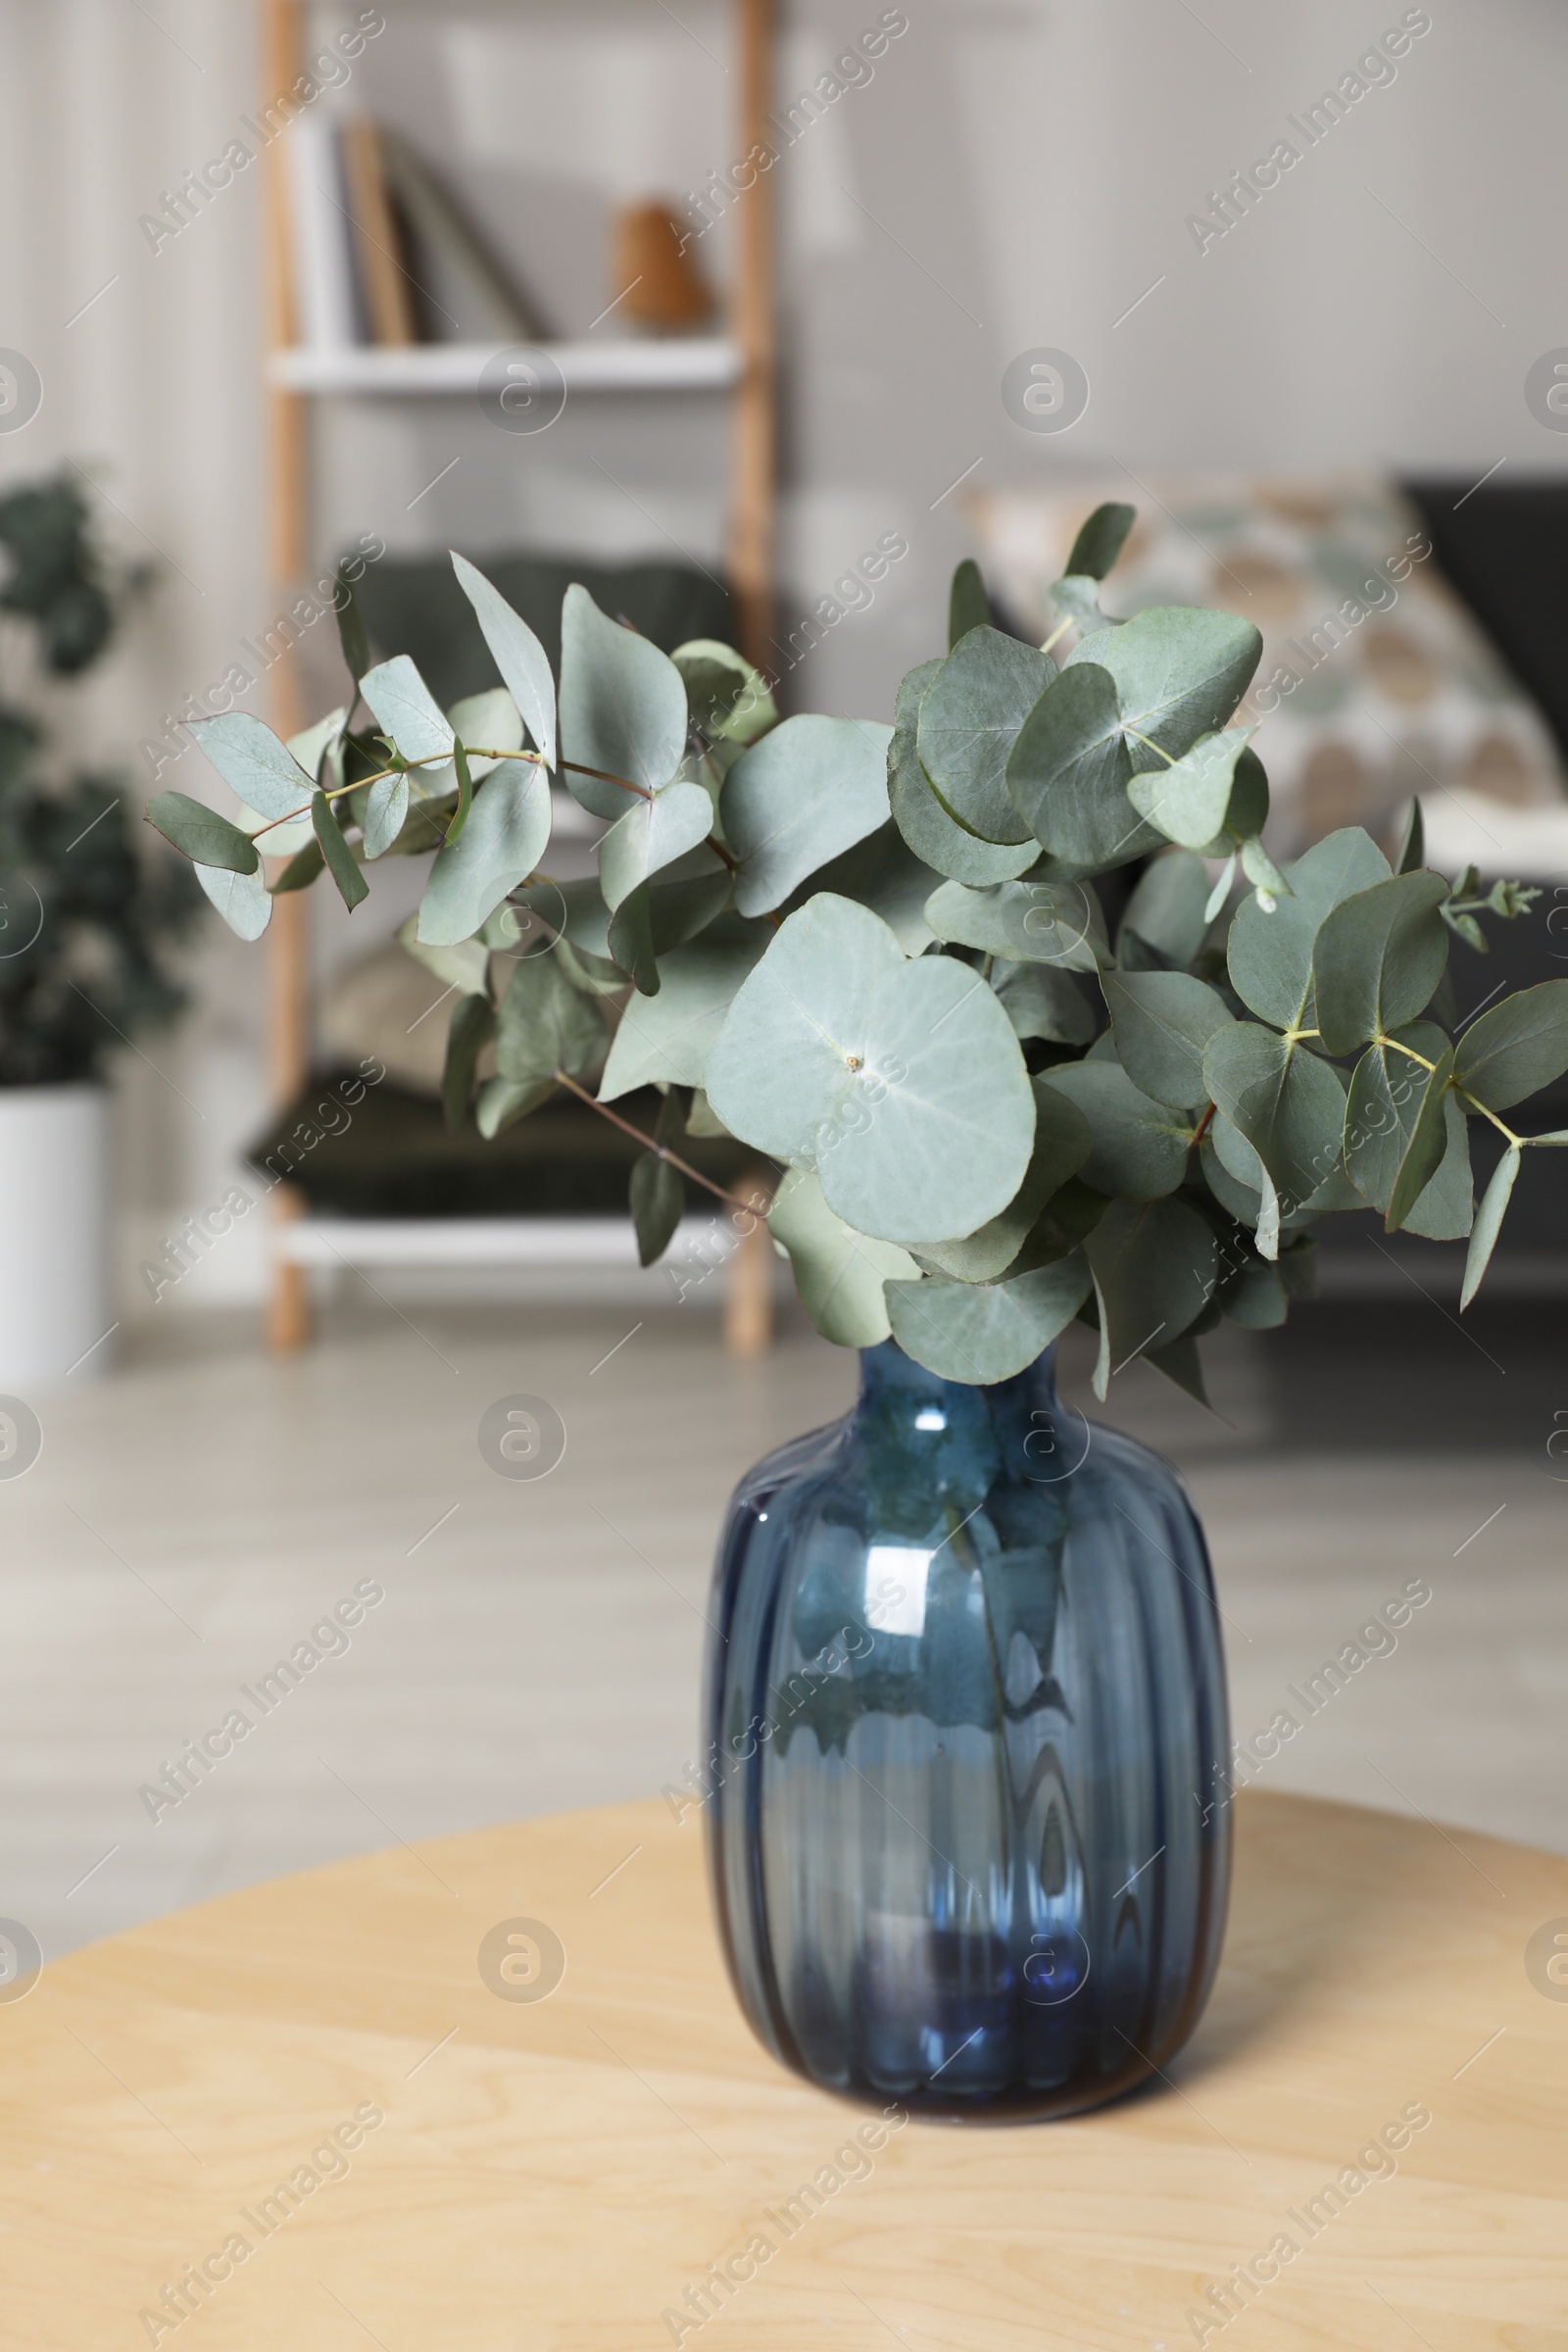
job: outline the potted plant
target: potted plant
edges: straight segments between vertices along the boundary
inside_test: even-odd
[[[352,906],[380,856],[435,847],[411,948],[458,990],[446,1068],[449,1116],[466,1116],[480,1049],[494,1047],[475,1115],[489,1134],[564,1086],[603,1106],[651,1082],[665,1103],[631,1184],[645,1259],[665,1247],[682,1207],[682,1128],[733,1133],[782,1171],[767,1218],[817,1329],[864,1354],[857,1410],[762,1462],[737,1490],[720,1548],[707,1692],[711,1877],[738,1995],[778,2057],[830,2087],[953,2113],[1059,2115],[1103,2101],[1166,2064],[1202,2009],[1223,1931],[1230,1845],[1227,1715],[1218,1626],[1201,1535],[1174,1472],[1144,1448],[1062,1410],[1052,1380],[1052,1344],[1074,1316],[1098,1330],[1097,1392],[1140,1354],[1200,1397],[1200,1338],[1223,1316],[1269,1326],[1309,1287],[1316,1218],[1373,1202],[1394,1229],[1455,1236],[1472,1226],[1469,1122],[1491,1121],[1508,1146],[1473,1223],[1466,1301],[1484,1270],[1524,1147],[1513,1105],[1568,1067],[1568,980],[1503,998],[1456,1036],[1444,976],[1450,934],[1477,921],[1474,897],[1422,866],[1419,809],[1396,860],[1349,829],[1278,873],[1261,845],[1267,782],[1235,711],[1259,655],[1257,631],[1227,613],[1167,608],[1116,622],[1099,597],[1133,515],[1117,506],[1090,518],[1056,592],[1063,626],[1040,649],[994,629],[972,565],[955,578],[948,652],[905,678],[891,723],[776,713],[764,682],[729,648],[701,642],[666,656],[567,590],[559,686],[529,632],[471,564],[453,559],[506,688],[458,728],[403,658],[371,667],[349,610],[344,642],[369,723],[346,709],[292,752],[249,717],[207,720],[201,742],[251,812],[239,823],[167,793],[150,809],[170,840],[216,870],[247,931],[266,921],[268,831],[312,824],[273,892],[328,870]],[[604,824],[596,880],[554,884],[545,870],[552,773]],[[1141,871],[1112,937],[1095,883],[1135,860]],[[518,907],[539,918],[497,997],[490,952],[514,943]],[[738,1226],[766,1204],[731,1200]]]
[[[149,858],[140,854],[125,781],[99,770],[50,771],[43,724],[9,697],[0,703],[0,1389],[34,1389],[102,1371],[114,1313],[109,1269],[110,1106],[105,1075],[110,1060],[134,1032],[171,1017],[184,1000],[165,953],[202,903],[188,871],[165,854]],[[16,489],[0,500],[0,542],[9,560],[0,604],[20,670],[37,679],[76,679],[101,659],[144,574],[117,571],[95,542],[82,494],[68,478]]]

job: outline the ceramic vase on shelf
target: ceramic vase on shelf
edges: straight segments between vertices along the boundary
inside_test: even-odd
[[[1052,1355],[996,1387],[960,1386],[923,1370],[891,1342],[862,1353],[859,1399],[845,1420],[790,1444],[755,1467],[734,1494],[718,1557],[707,1682],[708,1833],[713,1894],[734,1984],[754,2029],[778,2059],[827,2088],[934,2114],[1046,2118],[1102,2105],[1166,2066],[1201,2014],[1219,1956],[1229,1881],[1228,1721],[1218,1622],[1203,1537],[1174,1470],[1137,1442],[1090,1425],[1058,1402]]]

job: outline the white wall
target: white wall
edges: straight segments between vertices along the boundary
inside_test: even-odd
[[[906,0],[908,28],[780,162],[786,493],[782,616],[786,628],[884,531],[902,532],[911,552],[791,679],[803,704],[884,713],[900,673],[937,645],[947,574],[966,539],[954,482],[1044,481],[1080,471],[1353,466],[1558,469],[1568,447],[1528,414],[1522,380],[1538,353],[1565,339],[1556,250],[1566,173],[1559,128],[1568,24],[1544,0],[1433,0],[1431,30],[1235,230],[1200,254],[1183,222],[1230,169],[1250,163],[1402,13],[1397,0],[1324,0],[1312,11],[1206,0],[1199,13],[1163,0]],[[122,544],[163,558],[164,584],[89,705],[93,739],[132,759],[165,709],[220,672],[272,608],[264,577],[258,387],[260,221],[254,170],[155,256],[136,220],[183,171],[221,149],[260,88],[254,10],[194,0],[0,0],[0,343],[28,353],[46,384],[38,417],[0,441],[0,481],[77,459],[103,486]],[[712,0],[682,0],[675,16],[619,0],[579,0],[569,13],[527,0],[384,0],[389,29],[367,49],[349,93],[406,121],[543,239],[543,293],[590,318],[607,208],[631,193],[682,187],[732,159],[728,19]],[[337,417],[326,534],[378,526],[397,544],[491,543],[521,530],[639,553],[715,545],[722,416],[570,416],[549,453],[499,438],[459,403]],[[220,1194],[232,1146],[257,1115],[259,958],[213,930],[198,959],[199,1014],[124,1070],[122,1182],[129,1273],[144,1234]],[[1087,415],[1059,438],[1025,433],[1003,411],[999,382],[1014,354],[1044,344],[1071,351],[1093,386]],[[778,94],[806,87],[881,8],[788,0]],[[238,1237],[186,1294],[251,1281]],[[426,501],[408,502],[452,454],[462,462]]]

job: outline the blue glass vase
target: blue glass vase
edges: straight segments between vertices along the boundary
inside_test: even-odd
[[[754,2029],[775,2057],[826,2088],[934,2114],[1051,2118],[1103,2104],[1167,2065],[1201,2014],[1219,1955],[1229,1880],[1228,1722],[1220,1635],[1204,1540],[1176,1473],[1147,1448],[1059,1405],[1051,1351],[1025,1373],[990,1388],[954,1384],[922,1369],[890,1342],[862,1353],[859,1398],[847,1418],[768,1455],[736,1489],[718,1553],[707,1682],[708,1837],[714,1899],[733,1981]]]

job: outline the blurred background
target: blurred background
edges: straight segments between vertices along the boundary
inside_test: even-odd
[[[349,559],[378,652],[416,651],[445,703],[485,686],[442,636],[447,547],[485,563],[544,632],[571,576],[662,640],[732,635],[775,681],[781,708],[886,717],[903,672],[942,648],[952,567],[976,555],[1002,619],[1037,641],[1076,524],[1105,495],[1141,510],[1112,603],[1224,602],[1264,629],[1258,704],[1282,858],[1347,822],[1389,837],[1419,791],[1433,863],[1540,890],[1488,955],[1454,950],[1460,1012],[1567,967],[1568,324],[1550,240],[1565,189],[1558,113],[1568,27],[1542,0],[1435,12],[1340,0],[1297,16],[1248,0],[817,6],[810,0],[388,0],[366,10],[265,0],[0,0],[0,1905],[56,1949],[222,1887],[345,1852],[522,1813],[680,1787],[692,1761],[709,1551],[724,1494],[758,1452],[845,1406],[855,1373],[695,1211],[669,1270],[636,1271],[617,1161],[568,1122],[491,1159],[447,1151],[434,1099],[446,1008],[388,935],[416,900],[294,901],[260,945],[241,944],[158,859],[139,811],[155,789],[224,798],[184,722],[237,707],[292,731],[343,699],[328,584]],[[1113,1387],[1109,1416],[1152,1437],[1188,1474],[1216,1554],[1240,1735],[1261,1728],[1383,1602],[1421,1582],[1431,1598],[1269,1762],[1265,1780],[1564,1847],[1568,1616],[1559,1575],[1568,1468],[1568,1217],[1547,1152],[1534,1155],[1484,1300],[1458,1321],[1459,1247],[1389,1245],[1374,1218],[1340,1221],[1317,1299],[1282,1331],[1219,1335],[1210,1418],[1141,1364]],[[179,1759],[362,1585],[379,1592],[217,1766]],[[499,1478],[475,1432],[510,1394],[548,1398],[568,1436],[548,1481]],[[265,1174],[266,1148],[305,1125],[286,1197]]]

